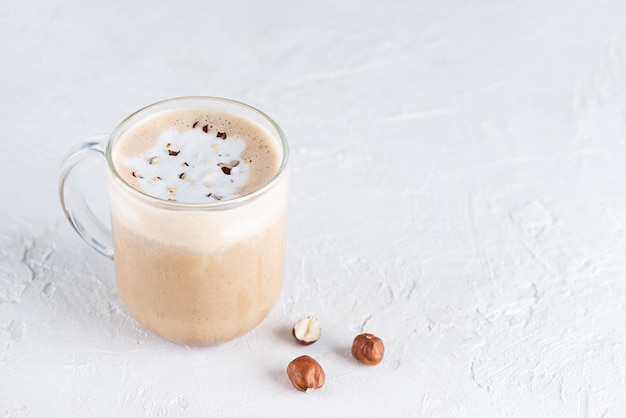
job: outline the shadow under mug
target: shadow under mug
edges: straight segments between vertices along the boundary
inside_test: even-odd
[[[59,181],[60,200],[68,220],[81,237],[98,252],[114,260],[118,290],[127,309],[139,323],[152,332],[171,341],[184,344],[213,344],[236,338],[258,325],[272,309],[280,292],[284,274],[285,235],[288,180],[288,145],[282,130],[271,118],[258,110],[239,102],[215,97],[182,97],[159,102],[137,111],[120,123],[111,135],[91,138],[81,143],[63,162]],[[257,127],[269,133],[280,153],[280,166],[271,180],[257,190],[237,198],[209,203],[185,203],[166,201],[145,194],[125,182],[116,169],[113,159],[113,151],[123,134],[138,123],[164,110],[200,109],[210,112],[227,112],[246,119]],[[94,157],[107,159],[107,187],[110,205],[111,229],[103,225],[87,203],[77,181],[77,167]]]

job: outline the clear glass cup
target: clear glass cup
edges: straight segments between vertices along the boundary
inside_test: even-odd
[[[288,180],[288,144],[280,127],[267,115],[243,103],[215,97],[183,97],[160,102],[139,110],[120,123],[111,135],[91,138],[81,143],[63,162],[59,182],[60,200],[68,220],[81,237],[96,250],[114,261],[117,284],[122,300],[133,317],[147,329],[164,338],[181,344],[213,344],[236,338],[258,325],[274,306],[281,289],[284,273],[285,235]],[[137,123],[163,110],[204,109],[209,111],[228,112],[247,119],[270,134],[280,153],[281,164],[272,179],[257,190],[237,198],[209,203],[182,203],[163,200],[147,195],[128,184],[117,171],[113,159],[113,151],[121,136]],[[110,205],[111,229],[107,228],[94,214],[76,180],[77,167],[95,157],[107,160],[107,187]]]

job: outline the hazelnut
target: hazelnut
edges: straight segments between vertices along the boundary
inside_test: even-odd
[[[320,364],[311,357],[307,355],[303,355],[291,361],[287,368],[287,374],[294,387],[299,391],[308,392],[321,388],[325,382],[325,374]]]
[[[316,318],[311,316],[306,317],[296,322],[292,330],[292,334],[295,339],[299,344],[304,345],[309,345],[315,342],[320,338],[321,334],[321,327],[319,322]]]
[[[355,336],[352,347],[352,354],[354,358],[368,365],[377,365],[382,361],[384,353],[384,345],[381,339],[372,334],[365,333]]]

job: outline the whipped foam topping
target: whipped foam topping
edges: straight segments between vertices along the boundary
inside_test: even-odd
[[[138,188],[144,193],[160,199],[188,203],[208,203],[220,200],[232,199],[241,196],[240,190],[248,181],[250,166],[241,158],[246,146],[246,141],[240,138],[228,136],[227,132],[211,131],[207,125],[202,126],[196,122],[192,129],[181,131],[171,128],[160,133],[154,145],[141,155],[123,158],[122,162],[132,173],[132,177],[136,179]]]

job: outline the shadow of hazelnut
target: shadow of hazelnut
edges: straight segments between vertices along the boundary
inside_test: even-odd
[[[286,369],[281,369],[275,368],[271,370],[270,369],[269,374],[272,380],[278,384],[283,388],[287,390],[295,390],[288,377],[286,373]]]
[[[297,345],[298,344],[295,340],[292,334],[292,327],[282,326],[278,326],[274,331],[275,336],[283,343],[288,343]]]

